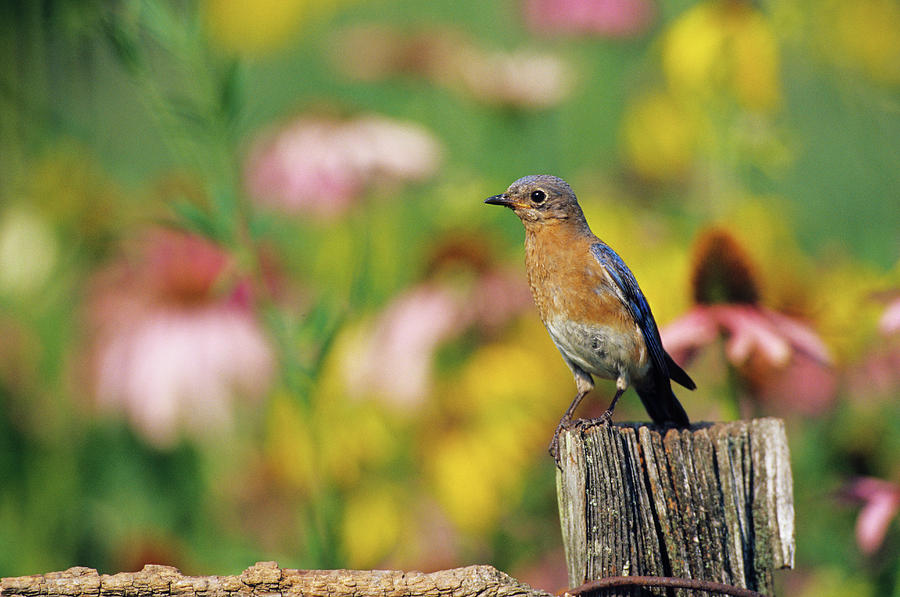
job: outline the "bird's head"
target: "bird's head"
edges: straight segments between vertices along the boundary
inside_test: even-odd
[[[490,197],[484,201],[488,204],[506,206],[513,210],[526,226],[530,223],[547,223],[571,220],[584,222],[583,213],[571,188],[565,180],[551,175],[529,175],[521,178],[512,183],[504,193]]]

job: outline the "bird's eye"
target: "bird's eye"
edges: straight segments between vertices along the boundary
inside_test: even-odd
[[[542,190],[536,190],[531,193],[531,198],[532,202],[536,204],[540,204],[544,202],[546,198],[546,193]]]

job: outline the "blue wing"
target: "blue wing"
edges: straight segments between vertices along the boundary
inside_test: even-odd
[[[650,308],[633,274],[618,254],[611,247],[601,242],[591,244],[591,253],[607,271],[620,290],[620,295],[643,334],[650,357],[657,374],[667,380],[669,376],[669,372],[666,362],[666,354],[663,348],[658,329]]]

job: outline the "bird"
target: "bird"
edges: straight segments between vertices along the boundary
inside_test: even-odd
[[[504,193],[486,198],[485,203],[510,208],[520,218],[525,230],[525,260],[528,282],[540,316],[549,334],[574,376],[577,393],[556,428],[549,447],[550,455],[559,463],[559,436],[571,423],[575,411],[583,399],[594,387],[593,376],[616,381],[616,392],[609,406],[601,417],[601,422],[609,423],[617,402],[627,388],[633,387],[654,424],[664,427],[688,428],[690,424],[688,416],[672,390],[670,379],[693,391],[697,385],[665,350],[651,309],[633,274],[620,256],[592,232],[573,191],[565,180],[552,175],[529,175],[514,181]]]

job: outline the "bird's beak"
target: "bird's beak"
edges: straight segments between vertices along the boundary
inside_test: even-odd
[[[499,194],[490,197],[485,200],[484,203],[492,205],[499,205],[509,207],[513,207],[514,205],[512,201],[508,197],[503,194]]]

